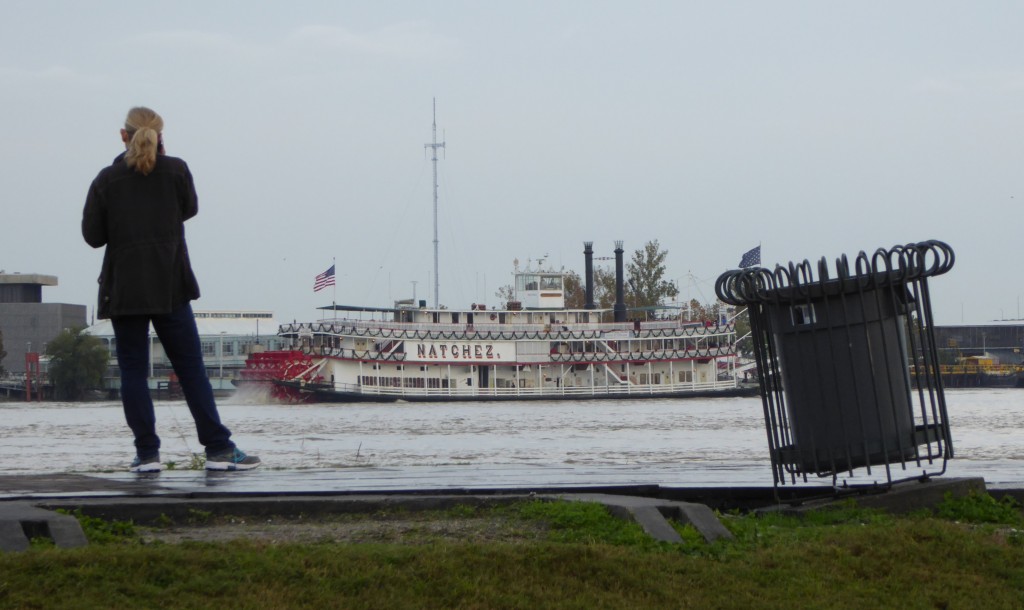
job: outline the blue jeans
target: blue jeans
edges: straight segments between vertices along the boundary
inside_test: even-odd
[[[160,439],[156,432],[156,417],[148,384],[150,348],[148,330],[151,322],[176,373],[196,427],[200,443],[205,446],[207,455],[215,454],[234,448],[234,443],[230,440],[231,432],[221,423],[202,356],[202,350],[191,305],[186,303],[168,314],[156,315],[121,316],[111,319],[116,340],[116,350],[121,376],[121,396],[127,423],[134,435],[137,455],[146,458],[157,454],[160,448]]]

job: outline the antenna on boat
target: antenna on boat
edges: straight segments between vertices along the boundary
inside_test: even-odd
[[[437,142],[436,133],[436,98],[433,98],[433,114],[432,133],[433,137],[432,142],[424,145],[426,149],[431,149],[432,153],[431,159],[433,164],[433,237],[434,259],[434,309],[439,308],[439,286],[438,263],[438,229],[437,212],[438,208],[437,153],[438,148],[445,148],[445,143],[442,137],[442,142]]]

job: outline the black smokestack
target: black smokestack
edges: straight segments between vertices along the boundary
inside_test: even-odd
[[[594,288],[593,265],[593,250],[592,248],[593,242],[584,242],[585,266],[585,302],[584,309],[590,310],[596,308],[594,301]]]
[[[614,306],[614,322],[626,322],[626,307],[624,299],[623,247],[623,242],[620,240],[615,242],[615,259],[616,271],[615,286],[616,300]]]

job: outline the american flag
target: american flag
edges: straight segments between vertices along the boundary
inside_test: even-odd
[[[315,277],[314,286],[314,293],[328,286],[335,286],[335,265],[332,264],[332,266],[324,272]]]
[[[743,254],[739,266],[741,268],[746,268],[761,265],[761,247],[760,245]]]

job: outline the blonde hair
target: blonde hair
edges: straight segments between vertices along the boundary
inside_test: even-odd
[[[125,123],[125,129],[128,134],[129,139],[127,152],[125,158],[127,165],[143,175],[148,175],[153,169],[155,165],[160,146],[163,121],[159,114],[147,107],[134,107],[128,113]]]

